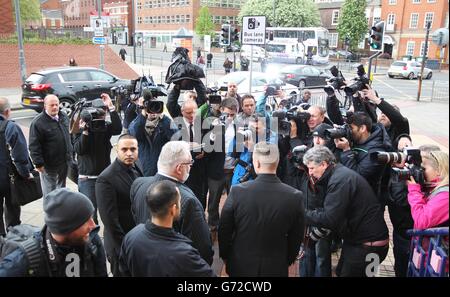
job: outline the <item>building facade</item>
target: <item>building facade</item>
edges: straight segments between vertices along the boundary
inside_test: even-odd
[[[15,32],[15,26],[13,12],[12,1],[2,1],[2,5],[0,5],[0,15],[2,16],[0,19],[0,37],[3,36],[9,36]]]
[[[226,22],[237,25],[238,21],[237,16],[245,0],[135,0],[137,3],[137,18],[136,31],[143,33],[146,38],[151,37],[156,38],[156,43],[170,43],[173,36],[182,28],[186,29],[191,35],[195,35],[195,22],[199,15],[199,11],[202,6],[207,6],[214,22],[216,32],[220,31],[220,25]]]
[[[431,34],[436,30],[440,28],[448,28],[449,12],[449,4],[447,0],[382,0],[382,17],[386,22],[386,26],[385,33],[392,38],[393,42],[392,56],[396,59],[400,59],[404,56],[410,56],[415,57],[422,56],[425,46],[426,26],[427,22],[431,22],[428,55],[428,59],[436,59],[448,64],[448,47],[443,49],[439,47],[431,41]]]
[[[342,11],[345,0],[314,0],[319,10],[322,26],[328,30],[330,34],[329,37],[329,44],[330,48],[335,49],[344,49],[343,39],[345,38],[340,38],[337,28]],[[381,4],[381,0],[367,0],[367,5],[365,13],[368,24],[368,32],[365,38],[359,42],[359,46],[358,46],[360,50],[369,50],[368,41],[369,26],[371,26],[375,23],[381,20],[382,13]]]
[[[42,22],[42,26],[46,27],[47,28],[60,28],[64,26],[63,12],[61,8],[61,1],[59,0],[40,0],[41,8]]]

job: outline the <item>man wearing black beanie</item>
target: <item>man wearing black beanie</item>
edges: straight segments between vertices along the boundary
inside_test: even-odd
[[[105,251],[98,233],[100,226],[96,226],[93,220],[94,207],[88,197],[80,193],[72,191],[66,188],[60,188],[51,192],[44,197],[43,206],[45,214],[45,225],[41,231],[37,232],[29,239],[21,244],[25,247],[19,247],[8,254],[0,261],[0,277],[34,276],[51,277],[78,277],[107,276]],[[10,243],[6,241],[5,248]]]

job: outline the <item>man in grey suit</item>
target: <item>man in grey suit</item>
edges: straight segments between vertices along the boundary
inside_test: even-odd
[[[162,180],[170,180],[176,183],[181,195],[181,207],[179,219],[175,221],[173,227],[175,231],[179,232],[190,239],[193,243],[193,247],[197,249],[204,260],[210,265],[213,260],[213,253],[211,236],[205,216],[203,208],[200,202],[189,187],[183,184],[188,179],[193,160],[190,151],[190,147],[188,143],[184,141],[170,141],[163,146],[157,163],[158,171],[154,177],[144,177],[136,179],[133,183],[130,190],[131,204],[131,210],[136,224],[144,224],[149,219],[150,213],[147,206],[146,199],[146,195],[147,191],[152,184]]]
[[[220,256],[226,264],[226,270],[230,277],[271,277],[275,276],[288,277],[288,266],[293,264],[299,251],[304,234],[305,217],[303,202],[303,193],[281,182],[276,175],[276,171],[279,160],[279,153],[277,145],[264,142],[260,142],[254,146],[253,157],[253,165],[258,177],[254,180],[233,186],[222,210],[219,226],[218,235]]]

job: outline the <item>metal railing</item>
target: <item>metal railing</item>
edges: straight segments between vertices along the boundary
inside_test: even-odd
[[[448,82],[444,81],[433,81],[432,86],[431,101],[440,101],[449,102],[449,87]]]

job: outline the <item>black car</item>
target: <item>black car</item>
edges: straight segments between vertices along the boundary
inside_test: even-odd
[[[32,109],[40,113],[43,109],[43,102],[46,95],[51,94],[58,96],[60,103],[60,109],[64,111],[69,115],[71,112],[71,106],[81,98],[85,98],[88,100],[99,98],[101,93],[107,93],[111,95],[110,89],[115,86],[120,86],[129,87],[132,80],[123,80],[106,71],[91,67],[65,67],[59,68],[45,69],[31,74],[22,86],[22,106]]]
[[[315,67],[306,65],[290,65],[281,69],[279,74],[279,78],[285,82],[299,87],[301,89],[308,87],[322,87],[326,85],[326,81],[330,76],[326,74],[320,70]]]

